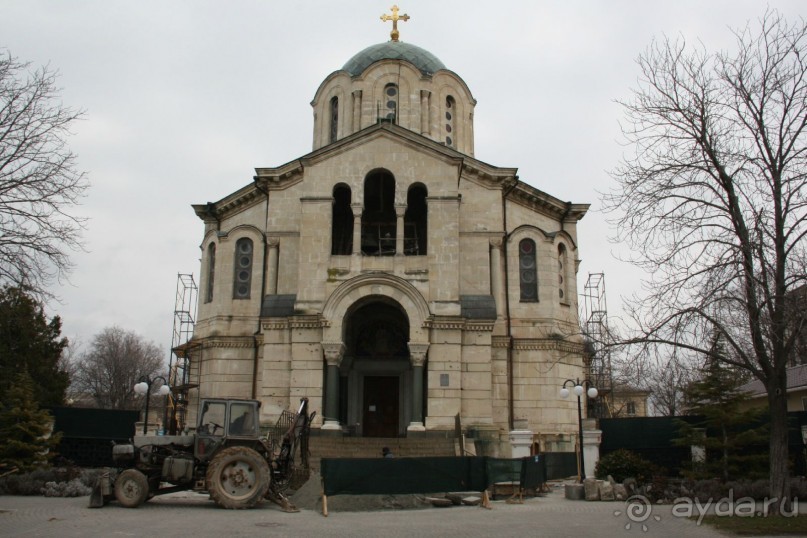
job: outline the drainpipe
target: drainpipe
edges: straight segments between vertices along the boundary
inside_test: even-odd
[[[266,290],[266,265],[268,253],[265,228],[268,221],[269,203],[269,191],[262,189],[257,175],[254,179],[254,184],[256,189],[265,194],[266,198],[264,225],[264,230],[262,234],[264,242],[263,249],[263,257],[261,281],[261,289],[258,320],[256,331],[253,336],[254,349],[253,362],[252,382],[251,399],[257,399],[257,379],[259,364],[259,354],[258,337],[261,332],[261,322],[262,306]]]
[[[567,200],[566,204],[566,208],[561,218],[560,223],[560,231],[564,231],[564,223],[566,219],[569,215],[571,211],[572,207],[572,202]]]
[[[505,307],[507,344],[506,351],[507,355],[506,359],[507,371],[508,403],[508,427],[511,432],[514,428],[514,409],[513,386],[513,376],[512,333],[510,309],[509,286],[508,252],[507,247],[510,233],[507,228],[507,209],[506,201],[507,197],[519,184],[518,177],[514,176],[514,183],[510,188],[502,192],[502,213],[504,237],[502,245],[502,253],[504,260],[505,290]]]
[[[214,202],[207,202],[206,207],[206,214],[211,217],[216,221],[216,231],[217,233],[221,231],[221,222],[216,214],[216,210]]]

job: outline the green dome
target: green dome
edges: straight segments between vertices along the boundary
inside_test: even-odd
[[[430,75],[441,69],[445,69],[444,65],[439,59],[429,52],[417,46],[398,41],[389,41],[368,47],[355,55],[342,67],[352,76],[360,75],[368,67],[375,62],[387,59],[407,61],[415,66],[425,75]]]

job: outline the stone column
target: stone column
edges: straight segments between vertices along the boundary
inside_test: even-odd
[[[342,430],[338,420],[339,390],[339,369],[345,350],[345,346],[340,342],[334,343],[322,343],[325,359],[327,363],[325,404],[323,416],[324,420],[323,430]]]
[[[404,218],[406,209],[406,205],[395,205],[396,217],[397,217],[396,232],[396,255],[404,255]]]
[[[596,428],[596,419],[583,419],[583,433],[582,448],[584,456],[585,468],[585,477],[595,477],[595,467],[599,459],[599,447],[601,443],[602,431]]]
[[[362,96],[362,90],[355,90],[352,92],[353,100],[352,123],[352,133],[357,131],[361,129],[361,118]]]
[[[277,294],[278,260],[279,239],[266,236],[266,247],[268,250],[268,254],[266,258],[265,277],[265,289],[267,295],[273,295]]]
[[[490,256],[491,293],[495,300],[497,315],[497,319],[502,320],[504,311],[504,302],[505,298],[503,293],[504,289],[502,263],[502,253],[503,239],[500,237],[489,240],[491,245]]]
[[[354,221],[353,226],[353,237],[352,254],[357,255],[361,253],[361,219],[363,207],[362,204],[353,203],[351,206]]]
[[[509,432],[509,439],[511,446],[511,458],[518,458],[529,457],[533,441],[533,431],[525,429],[517,429]]]
[[[421,90],[421,134],[425,136],[430,136],[430,90]]]
[[[428,344],[413,344],[408,344],[410,355],[410,359],[412,366],[413,375],[412,394],[412,419],[406,431],[425,431],[425,427],[423,421],[423,370],[426,358],[428,348]]]

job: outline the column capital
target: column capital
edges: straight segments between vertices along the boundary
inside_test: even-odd
[[[278,237],[274,237],[266,236],[265,241],[267,247],[272,248],[276,248],[279,246],[280,240]]]
[[[399,218],[404,218],[407,207],[408,206],[405,204],[395,204],[394,209],[395,207],[396,216]]]
[[[489,239],[489,242],[492,247],[498,250],[501,250],[503,245],[503,237],[499,236],[500,237],[493,237]]]
[[[325,358],[328,366],[340,366],[346,348],[342,342],[324,343],[323,341],[322,346]]]
[[[408,346],[410,354],[410,361],[413,366],[421,367],[424,365],[429,345],[428,343],[421,344],[417,344],[409,343]]]

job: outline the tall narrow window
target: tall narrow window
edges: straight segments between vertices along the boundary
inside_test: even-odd
[[[330,123],[329,142],[332,143],[337,140],[338,118],[338,105],[339,105],[337,97],[333,97],[330,102]]]
[[[210,243],[207,250],[207,283],[206,298],[205,302],[212,302],[213,298],[215,277],[215,261],[216,247],[215,243]]]
[[[407,194],[407,207],[404,219],[404,255],[425,255],[427,252],[427,206],[426,202],[427,192],[426,187],[422,184],[418,183],[411,186]]]
[[[396,84],[390,83],[385,86],[384,93],[384,99],[385,103],[382,114],[385,119],[394,123],[397,123],[396,119],[397,117],[398,103],[398,88]]]
[[[561,302],[568,302],[568,284],[566,276],[567,266],[568,268],[567,257],[568,259],[567,252],[565,245],[561,244],[558,247],[558,268],[559,290],[559,298]]]
[[[233,297],[235,299],[250,299],[253,254],[253,243],[251,239],[245,238],[241,238],[236,243]]]
[[[395,192],[395,178],[387,171],[377,171],[369,174],[365,180],[364,187],[364,206],[362,214],[361,247],[362,253],[366,255],[383,256],[395,254],[396,246],[397,220],[394,206]]]
[[[537,273],[536,260],[536,246],[534,241],[530,239],[522,239],[519,244],[519,259],[520,281],[520,300],[524,302],[538,301]]]
[[[455,124],[456,104],[454,98],[450,96],[446,97],[445,110],[445,144],[450,147],[455,147],[454,141],[455,137],[454,129],[455,131]]]
[[[339,184],[334,187],[333,194],[334,200],[332,214],[332,255],[348,255],[352,253],[353,228],[353,214],[350,206],[351,200],[351,191],[350,187],[344,184]]]

